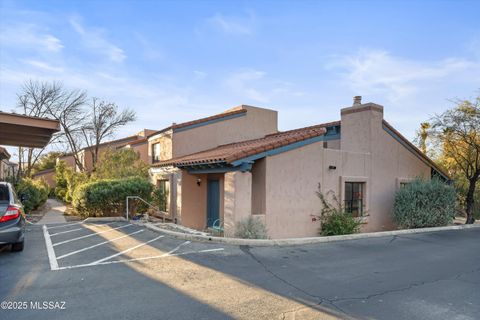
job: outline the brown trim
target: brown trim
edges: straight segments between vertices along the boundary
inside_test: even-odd
[[[4,111],[0,111],[0,116],[2,115],[18,117],[35,120],[50,121],[58,124],[60,122],[57,120],[44,117],[38,117],[25,115],[21,114],[5,112]]]

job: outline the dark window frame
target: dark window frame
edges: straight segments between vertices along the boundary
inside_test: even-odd
[[[365,199],[365,195],[366,183],[364,182],[346,181],[344,186],[345,190],[344,203],[345,211],[355,217],[360,217],[364,216]]]

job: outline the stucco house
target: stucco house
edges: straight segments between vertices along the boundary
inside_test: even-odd
[[[165,198],[164,207],[160,209],[167,213],[169,218],[176,222],[199,229],[204,229],[207,224],[195,222],[201,217],[195,214],[182,216],[182,212],[196,212],[202,208],[202,204],[196,202],[197,192],[196,188],[189,190],[192,185],[187,183],[183,184],[184,175],[181,169],[165,162],[173,159],[216,147],[225,144],[263,137],[268,134],[277,132],[277,111],[245,105],[241,105],[216,115],[179,124],[174,123],[170,126],[148,136],[149,163],[151,164],[150,173],[152,183],[164,190]],[[197,178],[191,175],[192,180]],[[186,180],[191,177],[184,176]]]
[[[276,111],[245,106],[213,117],[173,126],[149,136],[149,143],[152,163],[151,174],[153,182],[170,189],[167,209],[176,222],[191,228],[203,230],[219,219],[224,227],[225,236],[234,236],[236,223],[252,215],[264,221],[270,238],[304,237],[317,235],[320,226],[314,217],[320,210],[320,202],[316,194],[319,185],[324,194],[334,194],[349,211],[363,222],[362,231],[380,231],[394,228],[391,213],[396,190],[416,177],[429,178],[436,175],[448,180],[447,174],[383,119],[383,107],[374,103],[361,103],[361,97],[355,97],[354,105],[340,110],[341,120],[278,133]],[[244,112],[242,124],[233,121],[230,117]]]
[[[117,150],[123,148],[130,148],[137,152],[142,160],[146,163],[148,163],[148,147],[147,136],[157,131],[154,130],[144,129],[133,135],[105,142],[99,145],[99,150],[98,161],[101,161],[101,156],[108,150]],[[84,147],[78,153],[79,161],[80,161],[85,171],[90,172],[93,170],[93,160],[92,147]],[[71,154],[67,154],[56,159],[58,161],[64,161],[68,166],[75,167],[78,171],[78,167],[75,162],[74,156]]]

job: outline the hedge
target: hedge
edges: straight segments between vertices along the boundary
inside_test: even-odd
[[[39,180],[33,180],[28,178],[24,178],[19,183],[16,188],[17,193],[20,197],[22,195],[27,198],[22,202],[25,212],[28,213],[33,210],[44,204],[48,198],[50,191],[48,184],[43,179]]]
[[[125,214],[125,201],[127,196],[138,196],[148,201],[150,197],[153,187],[147,179],[139,177],[131,177],[133,178],[119,179],[99,180],[82,184],[74,190],[72,204],[74,209],[83,216],[119,216]]]
[[[402,228],[415,228],[443,226],[450,224],[454,217],[456,206],[456,193],[453,187],[437,179],[427,180],[416,179],[403,187],[396,193],[394,205],[393,217],[397,224]]]

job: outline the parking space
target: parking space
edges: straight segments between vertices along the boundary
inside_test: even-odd
[[[114,264],[161,259],[176,256],[206,254],[214,254],[224,251],[223,247],[216,245],[197,243],[175,239],[156,233],[136,225],[124,222],[102,223],[86,223],[79,222],[61,225],[43,225],[43,232],[51,270],[60,270],[103,266]]]

